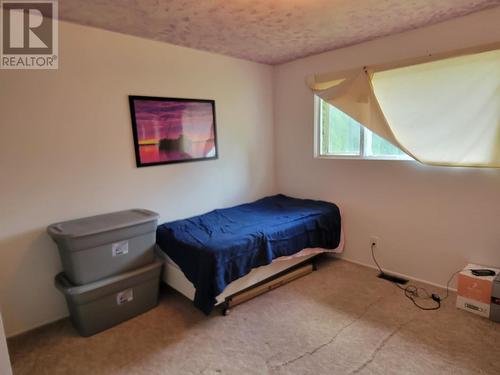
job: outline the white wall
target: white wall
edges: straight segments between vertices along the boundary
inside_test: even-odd
[[[446,283],[450,274],[468,262],[500,266],[500,170],[432,167],[406,161],[329,160],[313,159],[313,96],[304,83],[305,77],[310,74],[340,70],[420,56],[434,52],[451,50],[500,41],[500,7],[429,27],[302,59],[276,67],[274,77],[275,133],[277,188],[284,193],[304,197],[312,197],[337,202],[343,208],[347,242],[344,258],[367,264],[373,264],[370,257],[369,235],[378,235],[381,240],[378,252],[380,261],[387,269],[442,285]]]
[[[61,22],[59,71],[0,71],[0,298],[7,335],[12,335],[67,315],[64,299],[53,286],[53,277],[61,268],[56,248],[45,232],[45,227],[52,222],[134,207],[143,207],[160,212],[162,221],[183,218],[217,208],[245,202],[274,192],[272,88],[272,68],[268,66],[87,27]],[[128,101],[128,94],[173,97],[216,99],[217,128],[220,159],[215,160],[136,169]]]
[[[9,355],[6,340],[1,314],[0,315],[0,374],[3,375],[8,375],[12,374]]]
[[[371,234],[381,237],[380,261],[386,268],[443,285],[450,273],[468,261],[500,266],[500,170],[428,167],[412,162],[337,160],[313,159],[313,99],[303,80],[308,74],[396,60],[432,52],[449,50],[500,40],[500,30],[497,26],[500,8],[427,28],[299,60],[273,68],[267,66],[110,32],[62,22],[60,26],[60,69],[56,71],[0,71],[0,297],[7,334],[12,335],[67,315],[63,297],[53,287],[52,278],[61,268],[56,248],[44,231],[47,224],[58,221],[133,207],[144,207],[160,212],[162,221],[172,220],[239,203],[279,191],[296,196],[320,198],[337,202],[343,207],[347,239],[346,259],[370,264],[368,241]],[[210,98],[216,99],[220,160],[136,169],[127,98],[129,94],[159,96]]]

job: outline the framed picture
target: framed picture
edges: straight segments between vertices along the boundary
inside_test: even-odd
[[[218,158],[216,133],[215,100],[190,99],[137,96],[129,96],[129,101],[131,114],[137,167],[141,167],[164,164],[214,159]]]

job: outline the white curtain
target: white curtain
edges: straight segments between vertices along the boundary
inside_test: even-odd
[[[421,162],[429,164],[463,166],[500,167],[500,49],[454,57],[392,69],[365,68],[331,74],[315,75],[308,78],[308,84],[315,93],[325,100]]]

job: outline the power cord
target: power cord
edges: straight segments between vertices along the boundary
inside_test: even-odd
[[[416,285],[408,285],[404,287],[397,283],[398,282],[391,281],[394,285],[403,291],[406,298],[407,298],[417,307],[422,310],[429,311],[434,310],[438,310],[441,306],[441,302],[445,300],[449,297],[449,285],[453,279],[455,275],[461,271],[460,269],[452,274],[447,283],[446,288],[446,295],[443,297],[438,296],[440,295],[434,293],[430,294],[425,288],[414,286]],[[371,247],[371,252],[372,258],[377,267],[381,274],[386,274],[381,267],[378,262],[375,256],[374,249],[376,243],[372,242]],[[430,299],[435,302],[435,306],[430,307],[421,305],[417,302],[416,298],[420,298],[425,300]]]

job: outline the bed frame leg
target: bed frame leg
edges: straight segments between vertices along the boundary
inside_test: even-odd
[[[312,260],[312,269],[313,271],[317,271],[318,269],[317,261],[316,260]]]
[[[228,300],[226,300],[223,305],[222,308],[222,314],[223,316],[227,316],[229,315],[231,310],[230,309],[230,304]]]

